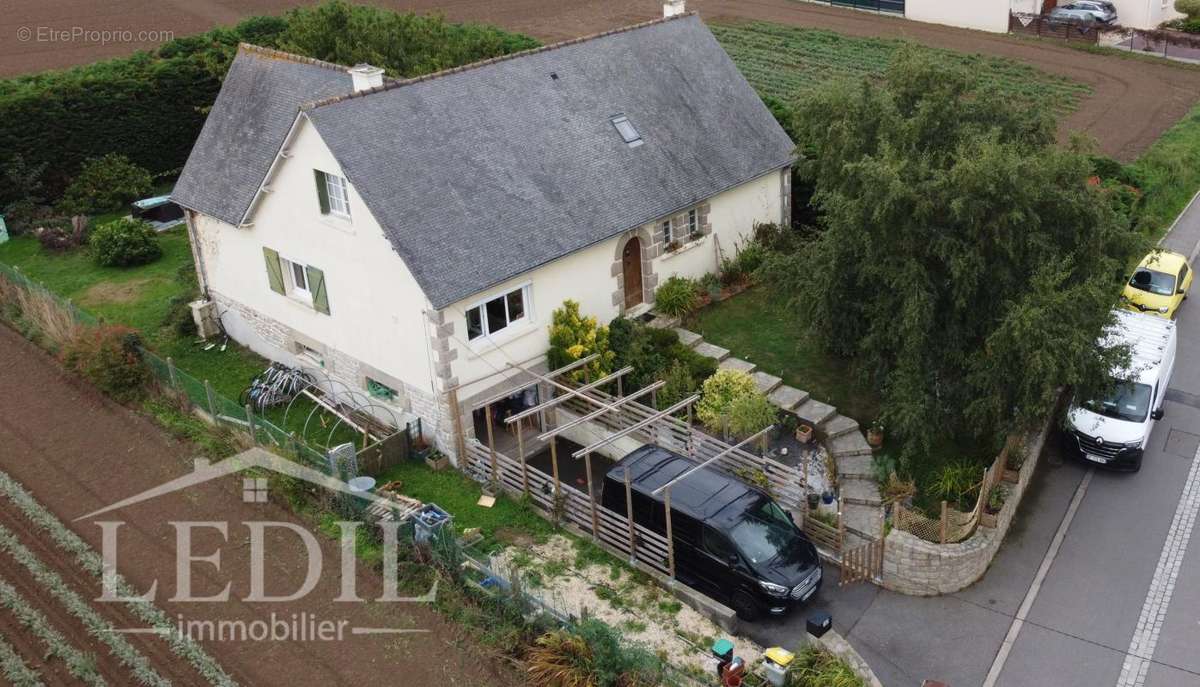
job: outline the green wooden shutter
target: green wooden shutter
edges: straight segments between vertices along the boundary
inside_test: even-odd
[[[271,290],[281,294],[285,293],[284,281],[278,252],[267,247],[263,247],[263,252],[270,286]]]
[[[325,177],[325,173],[319,170],[314,170],[315,178],[321,214],[330,214],[330,205],[327,186]]]
[[[326,315],[330,315],[329,301],[324,276],[322,271],[311,266],[306,266],[309,290],[312,295],[313,305],[314,309]]]

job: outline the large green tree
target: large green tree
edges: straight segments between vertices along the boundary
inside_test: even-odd
[[[1032,105],[1004,99],[976,82],[969,73],[934,65],[915,50],[901,51],[882,82],[835,83],[797,104],[794,127],[802,153],[799,173],[812,182],[823,223],[814,239],[795,252],[774,256],[766,269],[831,353],[850,358],[881,387],[883,423],[911,460],[948,432],[988,441],[1048,410],[1056,388],[1070,384],[1094,391],[1127,352],[1095,346],[1111,314],[1125,265],[1143,246],[1088,178],[1093,169],[1081,146],[1056,147],[1054,120]]]

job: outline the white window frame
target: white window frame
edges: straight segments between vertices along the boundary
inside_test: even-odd
[[[514,327],[533,322],[533,315],[531,299],[531,282],[527,282],[516,287],[488,297],[474,303],[465,309],[464,316],[466,323],[466,333],[468,342],[472,344],[493,339],[496,335],[506,334],[512,331]],[[487,304],[500,298],[504,302],[506,324],[493,332],[489,325],[486,309]],[[521,293],[523,310],[522,316],[514,320],[510,318],[508,296],[517,292]],[[479,311],[481,334],[471,337],[469,321],[472,311]]]
[[[350,204],[348,193],[348,181],[343,177],[323,171],[326,187],[326,192],[328,199],[330,214],[347,219],[351,218]]]
[[[688,240],[692,240],[692,238],[697,236],[699,232],[698,213],[697,208],[693,208],[688,211],[687,219],[688,235]]]
[[[312,306],[312,294],[308,287],[308,265],[281,255],[279,257],[281,272],[283,273],[285,292],[288,296]],[[296,267],[304,274],[304,285],[302,286],[296,281]]]
[[[673,228],[673,224],[670,218],[669,218],[660,222],[660,228],[663,232],[666,242],[669,243],[675,240]]]

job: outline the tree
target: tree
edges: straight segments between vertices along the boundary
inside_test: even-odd
[[[143,196],[151,191],[153,183],[150,173],[145,169],[133,163],[123,155],[111,153],[101,157],[90,159],[84,163],[77,177],[71,182],[59,204],[59,209],[68,214],[94,214],[120,210],[128,203]]]
[[[1048,411],[1055,388],[1073,384],[1094,392],[1126,352],[1095,345],[1112,312],[1125,264],[1147,244],[1116,214],[1099,190],[1086,184],[1092,166],[1078,145],[1056,148],[1054,120],[1035,105],[1008,100],[976,83],[966,72],[934,64],[916,50],[904,50],[887,70],[885,83],[838,83],[797,104],[796,125],[804,155],[799,172],[814,183],[823,226],[808,244],[792,252],[773,255],[765,269],[830,352],[852,359],[882,390],[882,419],[909,459],[928,449],[940,432],[989,440]]]
[[[1194,19],[1200,16],[1200,0],[1175,0],[1174,6],[1177,11],[1186,15],[1190,19]]]
[[[577,383],[589,378],[594,381],[610,373],[615,354],[610,350],[608,327],[598,325],[597,318],[581,316],[579,302],[568,300],[552,313],[549,337],[548,363],[551,369],[563,367],[594,353],[599,354],[597,358],[568,374]]]

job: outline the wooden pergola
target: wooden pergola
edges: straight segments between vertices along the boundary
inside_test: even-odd
[[[537,416],[542,420],[538,441],[549,441],[550,457],[555,503],[559,502],[562,494],[556,438],[563,433],[620,412],[624,407],[650,395],[652,408],[656,408],[657,393],[666,383],[660,379],[628,396],[623,395],[622,378],[634,370],[628,366],[593,381],[588,380],[586,365],[599,357],[594,354],[545,373],[536,372],[527,364],[509,363],[503,372],[517,372],[550,387],[558,393],[504,419],[505,424],[519,423],[526,418]],[[592,454],[616,441],[647,429],[683,411],[687,411],[687,427],[691,427],[692,407],[700,398],[700,394],[694,394],[662,410],[657,410],[628,426],[608,433],[604,437],[572,453],[572,458],[584,460],[593,538],[600,539],[600,515],[594,489],[592,469]],[[654,491],[654,496],[662,492],[665,512],[667,564],[671,581],[675,579],[675,557],[671,513],[670,488],[697,471],[705,468],[763,437],[774,426],[770,426],[719,452]],[[483,410],[486,418],[487,445],[492,483],[500,483],[500,469],[493,431],[492,405],[510,396],[514,391],[510,388],[472,403],[472,411]],[[545,414],[572,400],[582,401],[592,409],[562,424],[546,428]],[[636,559],[638,528],[633,518],[631,477],[626,466],[624,479],[630,556]],[[529,493],[529,477],[524,437],[519,425],[516,433],[521,479],[525,492]],[[585,381],[581,386],[564,383],[560,377],[580,369],[584,370]],[[617,397],[602,398],[596,395],[600,389],[613,384],[617,387]],[[689,457],[696,457],[690,432],[686,446]]]

